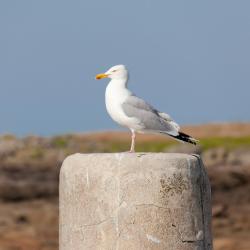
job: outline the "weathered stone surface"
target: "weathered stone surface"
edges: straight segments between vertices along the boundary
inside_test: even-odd
[[[154,153],[140,154],[121,153],[117,154],[76,154],[69,157],[65,160],[61,169],[60,180],[60,250],[110,250],[114,249],[127,250],[153,249],[158,250],[208,250],[212,249],[210,225],[211,220],[210,189],[209,183],[201,161],[198,157],[184,154],[176,154]]]

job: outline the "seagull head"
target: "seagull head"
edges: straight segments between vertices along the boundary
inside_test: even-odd
[[[128,72],[125,66],[123,65],[118,65],[111,67],[109,70],[104,73],[103,73],[96,75],[96,79],[98,80],[104,78],[118,79],[122,79],[127,80],[128,76]]]

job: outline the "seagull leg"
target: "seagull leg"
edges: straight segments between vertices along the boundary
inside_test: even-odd
[[[134,130],[131,130],[132,134],[131,139],[132,139],[131,143],[131,147],[129,152],[131,153],[135,152],[135,141],[136,135]]]

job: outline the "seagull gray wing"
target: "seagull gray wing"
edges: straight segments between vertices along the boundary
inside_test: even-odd
[[[178,135],[178,130],[168,115],[168,120],[161,115],[162,114],[149,104],[147,103],[142,99],[134,95],[132,95],[127,98],[122,105],[123,110],[127,116],[137,118],[142,126],[144,127],[143,131],[159,132],[168,133],[172,135]]]

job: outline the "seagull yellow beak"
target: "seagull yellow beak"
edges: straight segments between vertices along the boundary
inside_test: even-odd
[[[96,80],[99,80],[103,78],[107,78],[108,76],[108,74],[103,73],[101,74],[96,75],[95,79],[96,77]]]

